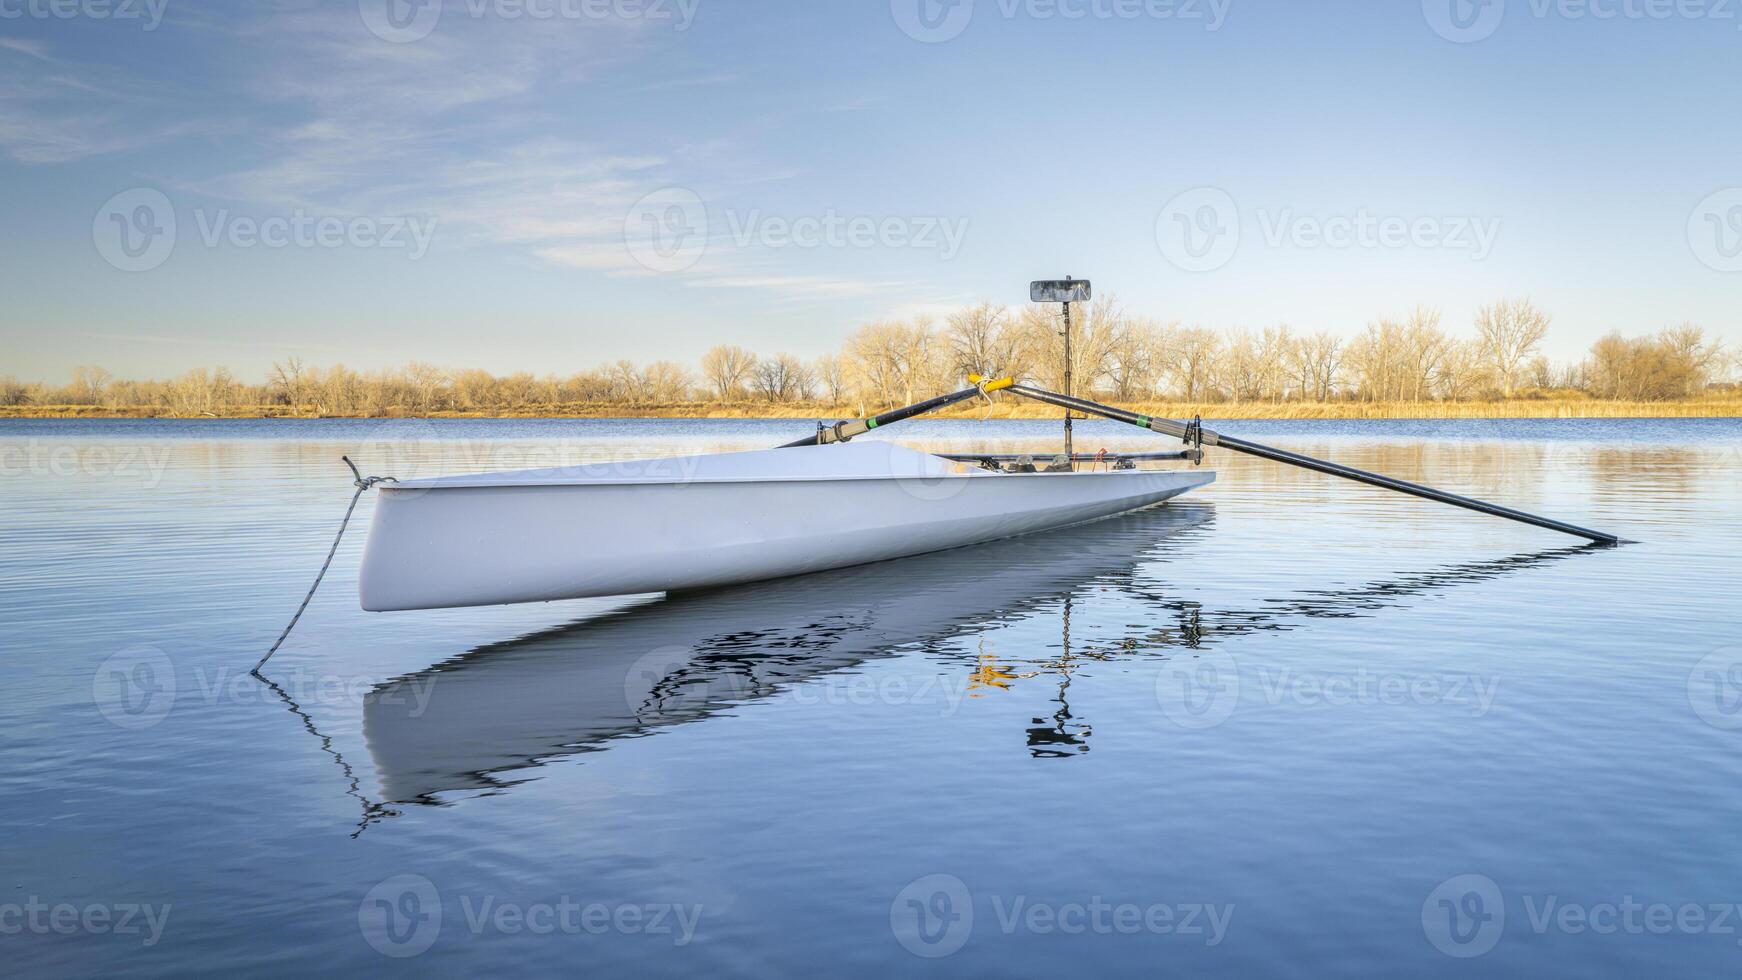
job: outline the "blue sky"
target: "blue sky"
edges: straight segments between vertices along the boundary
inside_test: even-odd
[[[1742,0],[1412,0],[1307,4],[1298,0],[736,0],[449,0],[437,9],[399,0],[0,0],[0,374],[57,381],[81,363],[140,377],[223,363],[252,379],[284,355],[367,368],[410,361],[563,374],[617,358],[690,360],[720,341],[809,355],[832,349],[860,323],[976,302],[1021,303],[1030,278],[1089,277],[1134,313],[1215,327],[1276,325],[1352,332],[1379,315],[1431,304],[1460,332],[1482,302],[1527,295],[1556,316],[1549,353],[1571,358],[1609,329],[1640,333],[1688,319],[1742,342],[1742,136],[1733,102],[1742,49]]]

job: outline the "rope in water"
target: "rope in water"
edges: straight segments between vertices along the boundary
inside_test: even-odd
[[[351,500],[325,561],[311,586],[291,620],[271,647],[250,672],[256,676],[260,676],[260,671],[286,640],[303,615],[328,571],[354,512],[355,508],[363,493],[382,482],[399,482],[393,477],[363,477],[353,462],[347,457],[341,457],[355,477],[354,485],[357,489]]]

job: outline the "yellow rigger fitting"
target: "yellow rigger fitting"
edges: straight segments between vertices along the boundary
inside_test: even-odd
[[[994,380],[987,379],[980,375],[970,374],[967,379],[970,383],[980,387],[983,392],[990,392],[1005,389],[1010,387],[1016,382],[1012,376]]]

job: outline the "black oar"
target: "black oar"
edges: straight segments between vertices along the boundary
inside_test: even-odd
[[[1015,383],[1011,377],[995,380],[982,379],[975,377],[969,378],[976,386],[961,391],[940,396],[908,406],[889,411],[870,418],[840,421],[831,426],[819,426],[817,434],[777,447],[782,449],[841,443],[876,428],[905,420],[929,412],[938,410],[978,396],[1009,387]]]
[[[1419,497],[1588,539],[1601,544],[1614,545],[1621,540],[1616,536],[1421,485],[1216,433],[1194,422],[1189,424],[1151,417],[1024,385],[1014,384],[1007,387],[1013,393],[1060,407],[1094,414],[1183,439],[1190,443],[1224,448]]]

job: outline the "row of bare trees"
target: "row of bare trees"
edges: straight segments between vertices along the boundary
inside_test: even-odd
[[[198,369],[167,381],[122,381],[101,368],[79,368],[65,387],[0,379],[0,405],[77,405],[166,411],[184,415],[217,414],[249,407],[278,407],[295,413],[370,416],[402,413],[528,411],[565,405],[820,403],[861,408],[906,403],[959,387],[968,373],[1021,376],[1055,389],[1063,385],[1061,322],[1055,307],[1009,309],[985,304],[955,310],[940,320],[918,319],[869,323],[849,335],[841,351],[806,360],[785,352],[767,356],[727,344],[706,351],[697,370],[667,360],[640,365],[624,360],[567,376],[495,375],[478,369],[447,370],[419,362],[394,370],[360,372],[337,366],[316,369],[295,357],[276,363],[265,384],[242,383],[225,369]],[[1580,364],[1552,365],[1540,352],[1551,318],[1526,300],[1504,300],[1481,308],[1463,335],[1446,330],[1439,312],[1428,307],[1376,319],[1354,336],[1297,333],[1288,326],[1220,331],[1127,315],[1113,299],[1080,306],[1074,319],[1072,367],[1076,391],[1118,402],[1409,402],[1499,399],[1564,391],[1605,399],[1648,401],[1691,397],[1726,379],[1737,364],[1702,328],[1689,324],[1631,338],[1615,333],[1598,341]]]

